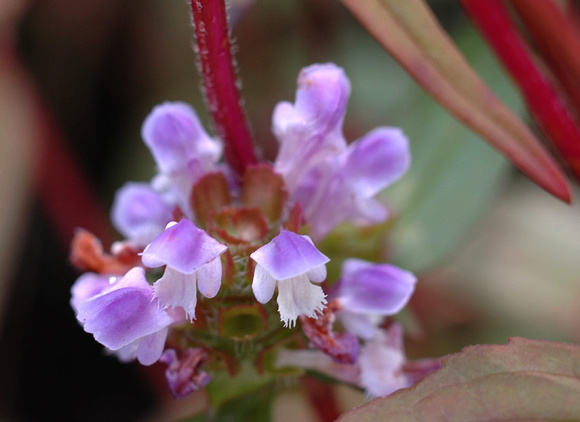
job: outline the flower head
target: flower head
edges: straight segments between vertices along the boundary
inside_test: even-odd
[[[317,318],[316,313],[322,310],[326,302],[324,293],[320,287],[312,284],[311,282],[320,283],[326,278],[326,269],[325,264],[330,260],[316,248],[308,236],[302,236],[283,229],[280,234],[267,244],[249,256],[257,263],[252,284],[254,295],[259,302],[266,304],[272,297],[277,284],[278,288],[278,296],[277,300],[281,319],[286,326],[292,326],[298,317],[303,314],[312,318]]]
[[[219,257],[227,248],[208,235],[204,230],[197,228],[189,219],[182,219],[179,223],[171,224],[144,249],[142,256],[143,264],[151,268],[166,266],[164,274],[154,285],[155,297],[159,299],[159,303],[162,308],[179,306],[183,308],[190,319],[195,318],[195,308],[197,301],[197,289],[206,297],[213,298],[217,294],[221,286],[222,268],[221,261]]]

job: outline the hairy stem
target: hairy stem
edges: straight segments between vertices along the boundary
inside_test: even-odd
[[[254,144],[242,106],[231,50],[224,0],[192,0],[192,11],[204,89],[207,103],[218,135],[225,143],[225,159],[238,174],[242,175],[248,166],[257,162],[254,150]]]

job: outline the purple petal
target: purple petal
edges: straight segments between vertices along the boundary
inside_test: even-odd
[[[168,327],[163,329],[138,340],[139,342],[137,353],[137,360],[143,365],[148,366],[158,361],[163,352],[168,332]]]
[[[71,296],[70,305],[77,314],[80,303],[93,297],[99,294],[104,290],[111,286],[111,277],[101,275],[93,273],[85,273],[78,278],[71,288]]]
[[[341,172],[347,182],[349,192],[360,198],[369,198],[375,195],[402,176],[408,170],[410,163],[410,154],[408,142],[401,129],[382,127],[373,130],[349,146]]]
[[[280,143],[280,149],[275,162],[275,169],[284,176],[291,192],[307,172],[320,161],[331,155],[336,155],[346,148],[346,142],[342,134],[342,127],[347,101],[350,91],[350,85],[342,69],[331,63],[313,65],[302,70],[299,76],[295,104],[285,102],[278,104],[273,115],[273,130]]]
[[[350,91],[350,85],[348,79],[341,68],[331,63],[325,64],[315,64],[301,70],[297,83],[296,99],[294,105],[287,103],[281,103],[274,112],[273,123],[275,134],[281,134],[297,125],[305,129],[312,134],[324,134],[341,125],[344,117],[347,102]]]
[[[348,259],[343,262],[341,279],[337,287],[337,296],[346,311],[363,314],[393,315],[400,311],[408,302],[414,290],[416,277],[411,273],[389,264],[376,264],[356,259]]]
[[[197,159],[209,170],[218,159],[221,153],[221,145],[210,138],[202,127],[198,117],[193,108],[187,104],[179,102],[167,102],[155,107],[145,120],[142,129],[142,136],[162,172],[169,174],[187,169],[190,161]]]
[[[365,314],[354,313],[346,311],[340,311],[337,315],[345,330],[350,333],[355,335],[360,338],[366,340],[370,339],[374,336],[377,329],[377,324],[375,324],[369,315]]]
[[[279,280],[289,279],[306,273],[315,268],[327,263],[330,259],[320,252],[313,244],[308,236],[302,236],[286,230],[282,230],[281,233],[270,242],[250,255],[250,257],[266,270],[274,279]]]
[[[111,218],[114,225],[121,234],[140,245],[145,245],[151,242],[157,235],[161,233],[167,224],[171,221],[172,215],[172,207],[164,202],[159,195],[147,183],[139,183],[129,182],[117,191],[111,213]]]
[[[173,395],[177,398],[183,398],[200,389],[207,385],[211,380],[211,376],[200,368],[209,360],[207,354],[203,349],[197,348],[188,348],[179,359],[174,349],[167,349],[161,357],[161,361],[168,364],[165,374],[169,387]]]
[[[211,237],[203,230],[198,228],[188,219],[182,219],[180,222],[167,228],[146,247],[142,255],[142,262],[148,267],[158,267],[164,265],[171,267],[180,272],[187,274],[192,274],[202,266],[213,260],[224,252],[228,248],[221,244]]]
[[[98,295],[80,303],[77,317],[84,325],[85,331],[93,334],[96,340],[111,350],[116,350],[136,340],[159,331],[171,324],[173,320],[165,311],[160,310],[157,300],[153,300],[153,288],[147,283],[143,269],[137,267],[132,269],[122,278],[114,283],[111,288]]]

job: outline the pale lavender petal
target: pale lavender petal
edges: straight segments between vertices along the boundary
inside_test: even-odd
[[[166,265],[186,274],[192,274],[202,266],[213,260],[224,252],[228,248],[221,244],[211,237],[203,230],[198,228],[188,219],[182,219],[180,222],[166,229],[149,244],[145,249],[142,256],[142,260],[145,265],[152,268]]]
[[[312,282],[319,283],[323,282],[326,278],[327,276],[327,272],[326,265],[324,264],[317,267],[315,267],[308,271],[307,274],[308,277]]]
[[[353,210],[349,218],[354,224],[364,225],[373,224],[378,224],[386,221],[389,216],[389,212],[386,206],[381,201],[374,198],[369,198],[367,199],[362,199],[355,201]]]
[[[172,213],[172,207],[164,202],[157,192],[152,189],[147,183],[141,183],[129,182],[117,191],[111,213],[111,218],[114,225],[119,232],[127,238],[143,246],[151,242],[157,235],[161,233],[168,222],[171,221]]]
[[[389,264],[377,264],[356,259],[348,259],[343,263],[341,277],[336,290],[336,296],[340,301],[344,309],[350,312],[365,314],[393,315],[397,313],[406,305],[414,291],[416,281],[416,277],[411,273]]]
[[[221,145],[209,137],[201,125],[198,117],[193,108],[187,104],[179,102],[167,102],[155,107],[145,120],[142,129],[142,136],[162,172],[169,174],[187,169],[190,161],[196,159],[200,160],[208,170],[218,160],[221,153]]]
[[[301,126],[311,134],[325,134],[337,126],[341,125],[343,120],[350,89],[349,81],[341,68],[331,63],[325,64],[315,64],[301,70],[298,77],[296,97],[294,106],[288,103],[281,103],[275,110],[273,120],[274,133],[280,135],[297,125]]]
[[[302,236],[286,230],[282,230],[281,233],[270,242],[250,255],[250,257],[266,270],[274,279],[279,280],[289,279],[306,273],[314,268],[327,263],[330,260],[316,248],[308,236]]]
[[[295,104],[291,104],[286,102],[278,104],[273,115],[273,130],[280,144],[280,149],[274,165],[276,171],[283,175],[292,197],[293,193],[313,166],[319,165],[320,161],[337,154],[346,149],[346,142],[342,134],[342,124],[346,107],[346,103],[350,92],[350,85],[342,69],[331,63],[313,65],[302,70],[299,76]]]
[[[78,278],[71,288],[71,297],[70,304],[74,311],[78,314],[78,308],[81,302],[90,299],[90,298],[99,294],[105,289],[111,287],[111,277],[93,273],[85,273]]]
[[[156,300],[153,300],[153,289],[147,282],[142,268],[133,268],[122,278],[114,283],[110,289],[79,304],[77,317],[84,325],[85,331],[93,334],[96,340],[111,350],[116,350],[136,340],[161,330],[171,324],[173,320],[166,312],[161,310]]]
[[[139,342],[137,353],[137,360],[143,365],[148,366],[158,361],[163,352],[168,333],[168,327],[142,338],[138,340]]]
[[[346,311],[342,311],[337,314],[337,317],[346,331],[353,334],[362,339],[368,340],[374,337],[377,327],[377,326],[368,314],[359,314]]]
[[[198,289],[206,298],[212,298],[216,296],[221,286],[222,272],[222,266],[221,259],[218,257],[201,267],[197,272]]]
[[[276,285],[276,281],[261,265],[257,264],[255,268],[254,273],[252,284],[253,292],[258,302],[263,303],[267,303],[273,296],[275,289]]]
[[[393,343],[400,341],[391,338],[398,335],[398,330],[392,330],[391,328],[387,331],[381,331],[371,340],[366,342],[360,352],[359,359],[361,385],[365,388],[367,395],[373,397],[386,396],[399,389],[410,386],[412,382],[403,371],[403,366],[406,360],[403,350],[397,347],[393,347]]]
[[[368,198],[372,197],[401,177],[408,169],[410,165],[410,153],[408,140],[400,129],[396,128],[381,127],[373,130],[349,146],[348,150],[345,154],[344,163],[341,171],[348,185],[348,191],[359,198]]]
[[[319,240],[325,236],[340,223],[348,219],[353,213],[355,199],[346,189],[347,185],[343,175],[339,172],[333,175],[319,188],[320,192],[317,198],[310,204],[304,207],[305,210],[304,215],[307,222],[311,224],[310,233],[315,240]]]
[[[331,357],[317,350],[292,350],[282,349],[277,353],[275,365],[276,368],[291,367],[295,367],[317,371],[330,377],[353,385],[359,385],[360,371],[358,365],[339,363],[335,362]]]
[[[139,343],[139,339],[138,339],[124,346],[117,350],[113,351],[114,350],[107,349],[108,352],[117,356],[117,357],[121,362],[126,363],[133,361],[137,358],[138,349]]]
[[[166,267],[164,274],[153,286],[154,292],[154,296],[159,300],[159,306],[163,309],[170,307],[180,307],[184,309],[187,317],[191,322],[195,317],[195,309],[197,301],[197,273],[190,274],[186,274],[175,270],[171,267]]]
[[[285,326],[291,328],[295,323],[298,316],[303,315],[316,319],[317,313],[322,311],[327,303],[324,292],[321,287],[311,283],[306,275],[300,276],[284,280],[278,282],[278,294],[277,301],[279,308],[280,317]]]

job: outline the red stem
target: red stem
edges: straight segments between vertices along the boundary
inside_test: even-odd
[[[536,47],[560,86],[560,94],[568,98],[571,106],[576,110],[576,120],[580,111],[580,57],[577,53],[580,49],[580,31],[570,18],[551,0],[545,0],[537,2],[530,2],[526,0],[511,0],[512,5],[530,34]]]
[[[565,161],[568,163],[577,180],[580,180],[580,131],[570,114],[552,86],[533,61],[528,47],[518,32],[504,4],[499,0],[461,0],[463,8],[482,33],[517,83],[535,120]]]
[[[237,79],[233,63],[224,0],[192,0],[192,11],[198,50],[204,84],[206,99],[217,133],[225,143],[225,157],[230,166],[241,176],[248,166],[257,163],[254,151],[254,144],[241,103],[239,90],[236,83]]]

